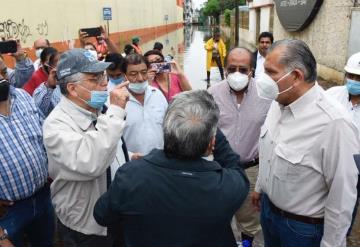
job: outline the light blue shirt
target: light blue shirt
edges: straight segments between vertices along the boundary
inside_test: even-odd
[[[144,106],[131,95],[125,109],[127,113],[126,123],[123,136],[125,140],[128,150],[133,153],[137,152],[146,155],[154,148],[163,149],[163,129],[162,127],[163,121],[168,104],[163,94],[156,88],[148,86],[145,92]]]

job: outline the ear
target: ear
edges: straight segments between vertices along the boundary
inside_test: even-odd
[[[78,93],[76,91],[76,87],[75,83],[70,83],[72,82],[68,83],[67,83],[66,87],[67,87],[68,94],[74,97],[78,97]]]

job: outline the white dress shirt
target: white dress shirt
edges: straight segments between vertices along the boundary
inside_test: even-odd
[[[153,148],[163,149],[163,133],[162,124],[168,104],[165,97],[159,90],[151,86],[148,86],[145,92],[144,105],[139,102],[130,93],[130,97],[125,109],[128,114],[126,119],[126,123],[123,136],[129,152],[138,153],[145,155],[149,153]]]
[[[256,80],[259,76],[261,74],[264,72],[264,65],[265,59],[259,52],[258,50],[257,55],[257,59],[256,66],[255,75],[254,79]]]
[[[354,106],[350,100],[348,91],[346,87],[347,86],[337,86],[329,89],[324,93],[335,99],[342,105],[346,108],[352,117],[353,121],[359,130],[360,130],[360,106],[359,104],[355,105]]]
[[[358,171],[352,155],[360,153],[360,146],[357,129],[345,109],[339,104],[325,95],[323,89],[316,83],[309,91],[290,105],[285,107],[274,101],[271,106],[261,132],[259,144],[260,162],[258,180],[254,191],[266,193],[271,201],[279,208],[295,214],[317,218],[324,218],[324,234],[320,246],[345,246],[346,242],[345,237],[350,224],[357,193],[356,188]]]

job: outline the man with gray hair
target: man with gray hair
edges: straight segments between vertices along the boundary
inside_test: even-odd
[[[259,210],[261,201],[261,221],[266,246],[287,246],[291,247],[314,246],[338,247],[346,245],[346,234],[350,225],[352,213],[356,199],[356,188],[358,172],[353,155],[360,153],[360,147],[357,130],[346,110],[326,96],[323,89],[317,84],[316,60],[309,48],[304,42],[297,40],[283,40],[274,43],[270,49],[264,64],[265,71],[256,82],[259,96],[273,101],[260,134],[259,149],[260,160],[258,180],[252,197],[255,207]]]
[[[99,225],[108,226],[118,222],[123,226],[124,232],[125,246],[141,247],[152,246],[162,247],[175,246],[237,246],[230,225],[232,217],[246,197],[249,186],[247,178],[239,164],[239,156],[233,152],[223,134],[216,129],[219,118],[219,110],[212,96],[203,90],[185,92],[175,96],[166,113],[163,126],[164,134],[164,150],[155,149],[141,160],[135,160],[125,164],[118,170],[114,180],[109,189],[98,201],[95,206],[94,216]],[[208,156],[213,153],[214,161],[209,161]]]
[[[53,181],[51,185],[51,192],[52,200],[58,220],[59,233],[64,245],[68,247],[77,246],[100,246],[104,247],[112,246],[112,241],[108,235],[106,228],[97,224],[93,216],[93,210],[96,200],[105,192],[110,181],[107,171],[114,159],[117,150],[117,146],[122,134],[125,123],[125,106],[129,96],[126,87],[129,83],[124,83],[118,86],[110,92],[110,105],[105,113],[102,112],[108,97],[106,76],[104,72],[110,63],[98,62],[89,51],[82,49],[72,49],[62,54],[57,65],[57,77],[60,81],[60,88],[63,95],[59,103],[50,114],[43,125],[44,142],[48,156],[49,174]]]

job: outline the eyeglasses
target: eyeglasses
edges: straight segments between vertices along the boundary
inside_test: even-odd
[[[105,74],[103,73],[98,73],[100,74],[95,74],[95,78],[87,78],[82,81],[89,81],[99,84],[105,81],[106,80],[107,82],[107,78]]]
[[[247,74],[249,73],[249,69],[244,67],[239,67],[233,66],[235,67],[229,67],[226,69],[228,73],[234,73],[238,71],[239,72],[243,74]]]

